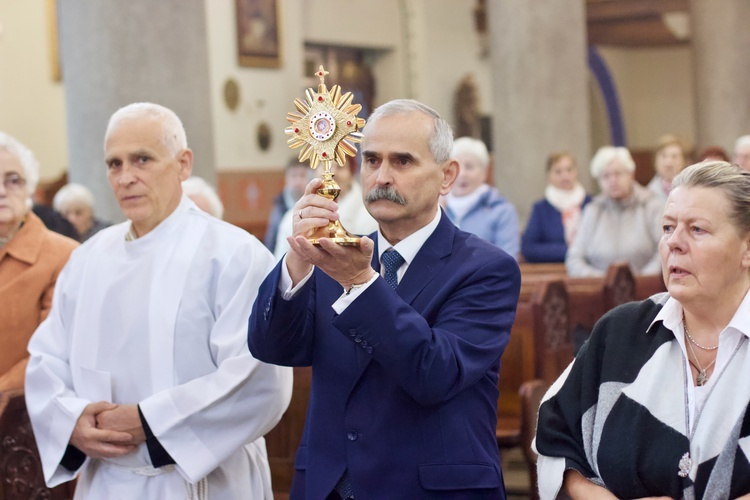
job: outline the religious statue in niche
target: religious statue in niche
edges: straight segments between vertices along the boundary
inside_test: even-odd
[[[362,112],[363,117],[368,117],[372,110],[373,106],[375,91],[375,82],[374,77],[370,68],[367,64],[352,60],[348,60],[343,63],[340,78],[342,88],[347,88],[353,94],[354,102],[359,102],[362,106]]]
[[[472,75],[468,73],[461,81],[456,91],[454,99],[455,133],[457,137],[469,136],[467,137],[481,138],[481,126],[478,108],[478,91],[476,83]]]
[[[479,48],[480,46],[479,54],[481,58],[486,58],[489,54],[490,47],[489,38],[487,18],[487,0],[477,0],[476,5],[473,12],[474,14],[475,28],[479,38]]]

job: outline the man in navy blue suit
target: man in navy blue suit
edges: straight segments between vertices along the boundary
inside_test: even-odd
[[[295,206],[290,250],[262,284],[250,318],[248,344],[254,356],[263,361],[286,366],[313,366],[313,379],[305,430],[296,458],[291,499],[505,498],[495,433],[499,360],[508,342],[520,288],[520,271],[514,259],[493,245],[457,229],[439,208],[438,197],[449,192],[460,166],[451,158],[452,134],[450,127],[434,110],[413,100],[396,100],[383,105],[370,116],[362,146],[361,176],[366,207],[379,224],[379,231],[361,239],[360,246],[340,246],[325,238],[315,247],[304,236],[338,217],[336,203],[315,194],[322,181],[314,179]]]

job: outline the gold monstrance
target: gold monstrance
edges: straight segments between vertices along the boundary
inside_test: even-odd
[[[362,141],[363,135],[359,131],[365,124],[365,119],[356,117],[362,108],[361,104],[352,104],[353,96],[350,91],[342,95],[340,85],[334,85],[329,92],[324,82],[324,78],[328,73],[321,65],[315,75],[321,79],[316,93],[311,87],[306,90],[306,102],[299,99],[293,101],[298,112],[287,113],[287,120],[293,124],[285,129],[285,133],[290,136],[287,142],[291,149],[302,147],[299,156],[300,163],[310,160],[310,167],[314,169],[323,161],[324,166],[323,185],[316,193],[331,200],[336,200],[340,192],[340,187],[333,179],[334,175],[331,170],[332,162],[336,161],[340,166],[345,166],[346,155],[355,156],[357,152],[354,144]],[[341,245],[358,245],[361,239],[349,233],[337,220],[315,230],[308,240],[318,246],[320,238],[329,238]]]

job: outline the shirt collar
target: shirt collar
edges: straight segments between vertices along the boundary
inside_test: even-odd
[[[414,258],[428,238],[430,237],[439,224],[441,217],[441,211],[438,207],[434,219],[424,227],[416,231],[395,245],[391,245],[378,229],[378,258],[381,259],[383,253],[388,249],[392,248],[398,252],[402,257],[407,265],[410,265]]]
[[[670,296],[664,305],[649,326],[649,330],[657,321],[662,321],[663,325],[673,333],[678,340],[682,341],[682,335],[683,331],[682,326],[683,309],[680,303],[675,299]],[[746,295],[724,331],[731,328],[737,331],[750,339],[750,290]]]

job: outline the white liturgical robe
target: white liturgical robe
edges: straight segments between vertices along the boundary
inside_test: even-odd
[[[263,436],[277,423],[290,402],[292,370],[262,363],[252,357],[247,348],[247,321],[259,286],[275,261],[259,241],[242,230],[206,214],[184,195],[178,208],[151,232],[133,241],[126,241],[129,221],[103,230],[76,250],[58,279],[50,315],[34,334],[29,345],[30,358],[26,379],[26,401],[47,482],[51,487],[79,475],[75,498],[110,499],[185,499],[186,489],[206,478],[209,499],[272,499],[269,468]],[[139,405],[149,428],[177,465],[153,468],[145,442],[130,454],[114,459],[87,459],[75,473],[60,465],[76,422],[87,404],[99,401]]]

